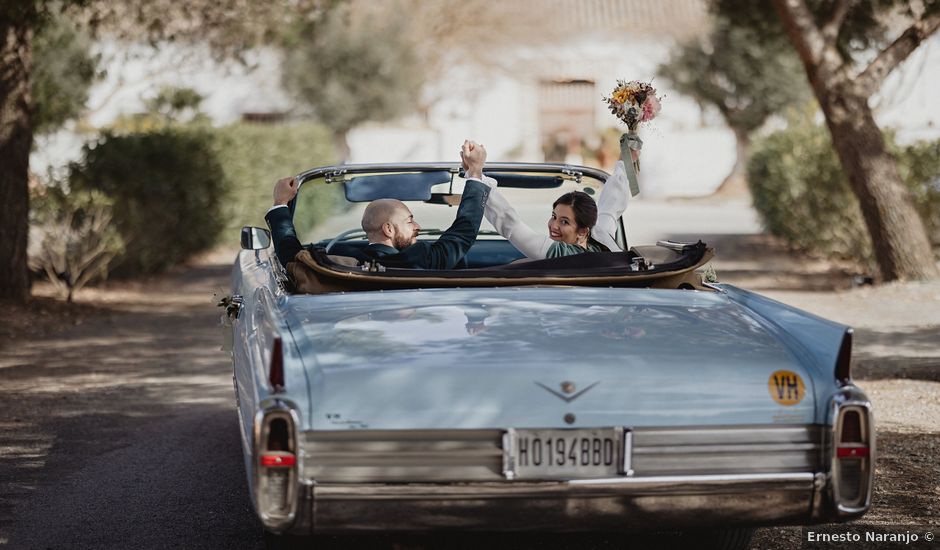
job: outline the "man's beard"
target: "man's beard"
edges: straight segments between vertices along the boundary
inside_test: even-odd
[[[411,238],[407,237],[403,234],[400,234],[395,236],[393,243],[394,248],[401,250],[411,245],[412,243],[412,239],[417,235],[413,235]]]

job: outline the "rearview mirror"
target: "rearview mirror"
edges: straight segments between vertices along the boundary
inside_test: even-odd
[[[256,227],[246,226],[241,229],[241,245],[242,249],[251,250],[256,250],[265,249],[269,247],[271,243],[271,234],[267,229]]]

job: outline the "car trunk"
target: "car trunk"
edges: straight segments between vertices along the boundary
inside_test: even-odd
[[[670,426],[764,424],[812,424],[815,406],[810,377],[758,316],[716,292],[627,289],[530,288],[418,290],[290,297],[288,319],[310,379],[310,423],[303,429],[465,429],[515,427]]]

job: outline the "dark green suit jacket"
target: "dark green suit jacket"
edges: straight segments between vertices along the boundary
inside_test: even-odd
[[[483,217],[484,209],[490,188],[478,180],[467,180],[453,224],[435,242],[421,241],[400,250],[384,245],[374,243],[367,246],[364,251],[367,256],[376,258],[383,266],[397,268],[452,269],[458,264],[475,241]],[[287,265],[304,247],[297,237],[288,208],[277,208],[268,212],[266,220],[271,230],[277,256],[283,265]]]

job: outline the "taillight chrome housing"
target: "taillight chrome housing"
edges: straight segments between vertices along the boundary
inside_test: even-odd
[[[863,514],[870,507],[873,481],[875,453],[875,431],[870,402],[858,388],[850,385],[841,388],[833,402],[833,408],[831,446],[831,478],[832,496],[838,515],[844,517],[853,517]]]
[[[294,521],[297,509],[298,497],[299,462],[296,429],[297,421],[296,414],[283,401],[277,400],[273,406],[267,407],[256,415],[254,426],[254,451],[253,455],[254,483],[253,491],[256,509],[264,526],[273,531],[280,531],[289,527]]]

